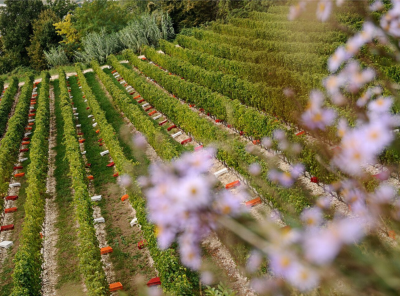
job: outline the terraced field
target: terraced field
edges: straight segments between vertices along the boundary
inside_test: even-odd
[[[161,286],[164,291],[176,295],[201,295],[203,288],[197,274],[181,264],[176,245],[163,251],[158,248],[155,226],[148,222],[145,196],[136,178],[146,173],[150,164],[157,161],[168,162],[189,151],[197,151],[217,143],[218,147],[210,174],[217,178],[219,186],[238,194],[240,184],[250,193],[243,204],[249,208],[252,216],[261,221],[272,211],[300,213],[319,196],[330,194],[334,199],[334,207],[344,215],[349,215],[348,205],[326,185],[337,181],[340,175],[332,173],[327,165],[339,140],[336,129],[332,128],[323,133],[307,134],[298,119],[306,106],[311,88],[321,88],[321,79],[327,75],[327,58],[348,38],[330,23],[322,25],[311,18],[288,22],[286,6],[272,6],[268,13],[250,12],[246,18],[233,18],[226,24],[214,23],[206,28],[185,30],[173,43],[160,39],[160,50],[145,46],[141,56],[129,50],[124,52],[125,62],[109,55],[107,65],[101,66],[93,60],[90,69],[84,71],[79,63],[72,74],[60,69],[58,76],[51,80],[48,72],[42,72],[40,83],[33,83],[33,76],[27,77],[23,86],[19,88],[17,79],[13,78],[1,96],[0,109],[0,204],[1,214],[0,253],[0,295],[117,295],[122,290],[129,295],[138,295],[144,286]],[[231,244],[225,233],[214,232],[202,244],[204,260],[216,263],[218,276],[240,295],[256,295],[240,267],[249,257],[249,247]],[[296,160],[305,164],[305,172],[292,188],[284,188],[267,179],[272,166],[288,172]],[[289,149],[283,149],[274,141],[270,146],[261,140],[265,137],[273,137],[276,129],[285,131],[288,141],[303,148],[299,154]],[[354,101],[345,107],[331,106],[352,123]],[[379,65],[381,71],[396,80],[399,72],[396,66]],[[249,166],[257,162],[262,170],[257,178],[249,172]],[[377,186],[372,175],[363,182],[372,188]],[[388,152],[381,158],[382,164],[396,152]],[[288,222],[283,218],[275,222],[283,228]],[[343,23],[350,20],[340,16],[340,10],[337,19]],[[398,178],[392,177],[389,181],[398,186]],[[323,150],[330,151],[321,157]]]

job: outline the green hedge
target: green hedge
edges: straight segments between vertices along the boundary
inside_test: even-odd
[[[330,24],[323,23],[315,21],[304,22],[294,21],[290,21],[287,19],[283,21],[274,21],[254,20],[252,17],[252,13],[250,13],[248,18],[230,18],[229,23],[238,27],[250,29],[254,29],[277,30],[285,30],[297,32],[318,32],[321,34],[331,34],[334,32]]]
[[[272,41],[289,42],[304,42],[308,43],[313,42],[324,42],[328,43],[335,42],[345,42],[347,38],[346,34],[339,32],[324,33],[314,32],[309,32],[305,33],[301,32],[292,32],[289,30],[276,30],[256,29],[252,29],[240,28],[230,24],[226,25],[214,23],[211,26],[213,31],[222,34],[234,36],[244,36],[252,38],[260,39],[264,39]]]
[[[0,104],[0,138],[3,136],[6,131],[7,122],[9,118],[8,116],[12,108],[18,88],[18,79],[15,77],[11,77],[11,81],[2,98]]]
[[[79,267],[88,291],[88,295],[109,295],[109,289],[105,273],[102,266],[100,251],[94,225],[92,204],[90,199],[84,162],[81,154],[76,131],[73,113],[64,71],[59,70],[60,102],[62,116],[64,123],[64,141],[66,148],[66,155],[69,163],[70,175],[74,192],[73,198],[75,207],[74,213],[70,213],[78,223],[78,249]]]
[[[19,148],[25,131],[25,127],[28,121],[28,114],[32,89],[33,75],[29,75],[26,79],[25,85],[23,87],[13,116],[9,119],[7,131],[0,143],[0,210],[3,210],[4,201],[4,197],[7,193],[10,179],[14,164],[19,154]]]
[[[246,36],[232,36],[219,34],[209,30],[193,29],[187,32],[188,34],[193,35],[196,39],[208,41],[214,43],[224,44],[239,47],[246,48],[254,51],[258,51],[262,50],[272,52],[296,52],[313,53],[325,55],[333,53],[337,47],[343,43],[339,42],[326,43],[320,42],[307,43],[301,42],[292,42],[272,41],[268,40],[247,38]]]
[[[15,296],[36,295],[41,295],[42,281],[41,283],[42,259],[42,255],[40,251],[42,246],[42,239],[40,236],[45,215],[45,202],[46,182],[48,170],[48,140],[50,119],[49,100],[49,82],[50,76],[48,72],[42,72],[42,80],[40,84],[40,93],[37,101],[38,105],[35,118],[35,130],[29,145],[31,162],[27,168],[27,178],[28,186],[26,190],[27,197],[24,206],[25,215],[20,236],[21,238],[17,253],[14,259],[15,267],[12,275],[14,287],[11,295]]]

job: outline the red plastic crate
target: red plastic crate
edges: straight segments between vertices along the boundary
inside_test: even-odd
[[[14,201],[18,199],[18,196],[16,195],[14,196],[8,196],[7,195],[6,200],[13,200]]]
[[[13,167],[13,170],[18,170],[23,169],[23,166],[17,166]]]
[[[10,225],[1,226],[0,231],[4,231],[13,230],[14,228],[14,224],[8,224]]]
[[[147,241],[146,243],[146,240],[141,240],[143,241],[138,242],[138,249],[143,249],[146,245]]]
[[[262,203],[261,199],[262,198],[258,197],[254,199],[246,202],[245,205],[249,207],[252,207]]]
[[[154,278],[148,281],[147,286],[149,287],[159,285],[161,285],[160,277],[155,277],[157,278]]]
[[[188,139],[182,141],[181,144],[182,145],[183,145],[192,141],[192,138],[188,138]]]
[[[107,167],[112,167],[116,164],[114,162],[110,162],[112,163],[107,164]]]
[[[176,125],[174,124],[167,128],[168,131],[173,130],[171,129],[176,128]]]
[[[165,120],[161,122],[160,121],[159,126],[161,126],[168,122],[168,120]]]
[[[235,181],[230,183],[225,186],[226,189],[230,189],[236,187],[240,185],[240,181],[238,180]]]
[[[12,213],[17,211],[17,207],[11,207],[13,208],[9,208],[5,209],[5,213]]]

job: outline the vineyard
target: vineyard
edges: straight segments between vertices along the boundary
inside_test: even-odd
[[[309,11],[292,22],[288,20],[289,5],[271,5],[267,12],[251,11],[195,28],[185,28],[172,39],[166,38],[141,46],[140,50],[126,49],[119,55],[109,54],[102,66],[96,59],[85,65],[77,62],[72,68],[58,67],[55,76],[44,70],[38,78],[30,74],[21,81],[14,75],[0,82],[0,194],[0,295],[144,295],[145,288],[158,289],[169,295],[210,295],[213,288],[204,283],[204,273],[195,269],[194,255],[182,256],[182,247],[177,242],[160,249],[163,228],[153,223],[157,218],[151,210],[148,171],[162,170],[164,165],[190,157],[193,164],[200,167],[196,154],[215,152],[202,156],[210,166],[204,174],[213,178],[213,187],[220,192],[227,191],[239,200],[247,219],[237,221],[251,228],[255,220],[262,224],[279,212],[273,223],[280,230],[298,226],[291,217],[300,215],[322,197],[330,197],[332,211],[326,214],[326,219],[333,219],[335,211],[346,217],[351,215],[353,201],[333,186],[352,174],[332,169],[329,162],[337,155],[341,139],[340,127],[332,125],[323,130],[311,130],[301,121],[302,115],[309,107],[310,92],[314,89],[323,90],[328,83],[330,56],[360,28],[356,5],[346,4],[336,9],[331,21],[321,23]],[[251,287],[244,267],[252,253],[250,245],[254,241],[240,242],[237,236],[214,227],[200,243],[203,266],[212,266],[217,281],[225,284],[232,295],[262,295]],[[327,100],[324,105],[346,120],[349,127],[356,127],[359,123],[358,94],[348,91],[346,105]],[[400,67],[365,51],[359,51],[361,65],[373,64],[390,83],[398,82]],[[378,190],[383,173],[372,166],[359,182],[370,192]],[[389,147],[379,154],[379,165],[395,167],[400,157],[398,148]],[[271,178],[277,168],[290,179],[297,175],[289,187]],[[396,169],[384,179],[399,190],[399,176]],[[395,240],[395,227],[379,230],[384,239]],[[255,273],[260,276],[272,272],[264,259]],[[160,200],[154,207],[168,212],[171,205]],[[393,99],[393,111],[398,112],[398,101]],[[304,166],[298,173],[294,170],[299,162]],[[338,26],[347,27],[354,31],[339,30]],[[396,143],[400,140],[396,132],[393,137]],[[173,205],[180,207],[177,197]]]

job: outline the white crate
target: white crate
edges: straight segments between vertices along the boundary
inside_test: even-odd
[[[93,127],[96,127],[97,125],[97,123],[92,124]]]
[[[86,153],[86,151],[81,152],[82,155],[85,155]]]
[[[179,136],[180,135],[182,135],[182,131],[180,131],[172,135],[172,138],[175,138]]]
[[[13,183],[9,184],[10,189],[11,188],[20,187],[21,185],[21,183],[16,182],[18,183]]]
[[[104,150],[106,151],[100,152],[101,157],[102,156],[109,154],[109,150]]]
[[[95,225],[97,223],[105,223],[105,219],[102,217],[98,217],[100,218],[95,218],[94,221]]]
[[[96,201],[100,201],[102,198],[102,196],[101,195],[97,195],[92,197],[91,196],[91,201],[96,202]]]
[[[139,219],[135,218],[131,220],[130,225],[132,228],[133,226],[138,224],[138,220]]]
[[[88,115],[88,118],[92,118],[94,116],[92,115]]]
[[[228,172],[228,169],[226,168],[222,169],[221,170],[214,173],[214,176],[217,177],[218,177]]]
[[[81,124],[77,124],[76,127],[79,128],[81,127]]]
[[[18,160],[21,164],[23,162],[29,159],[27,158],[22,158]]]
[[[0,247],[7,249],[13,246],[13,242],[11,241],[3,241],[0,243]]]
[[[162,115],[160,114],[158,115],[154,117],[153,116],[153,120],[155,120],[159,119]]]

